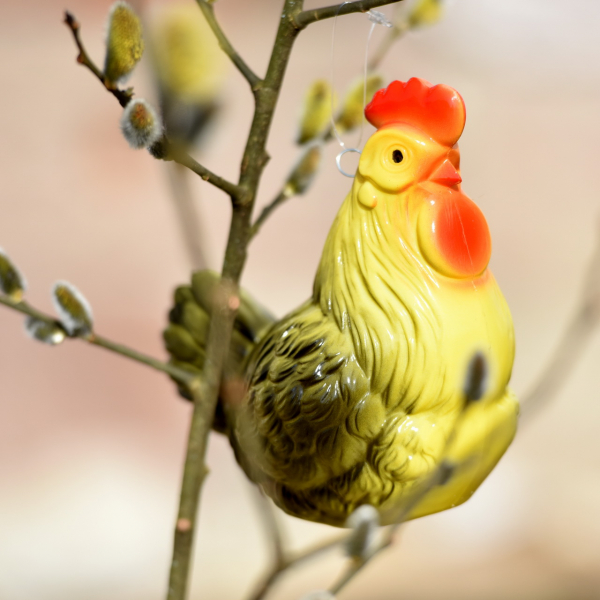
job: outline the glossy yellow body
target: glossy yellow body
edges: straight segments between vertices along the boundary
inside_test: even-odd
[[[326,243],[316,278],[313,299],[272,327],[247,363],[248,392],[243,411],[238,412],[232,437],[249,475],[260,483],[283,509],[297,516],[340,525],[356,506],[367,502],[379,509],[383,523],[390,522],[411,488],[440,463],[445,445],[465,405],[464,390],[469,362],[477,352],[484,356],[489,370],[484,395],[462,418],[448,457],[462,465],[446,484],[433,490],[410,516],[415,517],[450,508],[468,499],[506,450],[516,431],[518,402],[507,388],[514,356],[514,335],[509,309],[488,267],[487,225],[473,204],[467,212],[457,213],[459,238],[464,230],[460,214],[475,215],[474,260],[457,271],[447,246],[439,245],[435,229],[439,203],[447,208],[472,204],[456,184],[448,185],[434,181],[441,165],[450,163],[458,176],[458,149],[445,147],[412,126],[398,123],[378,130],[365,145],[351,192],[341,207]],[[402,162],[394,163],[394,150],[401,150]],[[316,339],[323,344],[311,349]]]
[[[240,317],[236,327],[248,337],[232,357],[221,397],[231,442],[242,468],[283,509],[296,517],[342,526],[355,507],[368,503],[379,509],[382,524],[391,523],[412,489],[446,457],[458,465],[448,481],[432,490],[409,515],[413,518],[456,506],[470,497],[505,452],[515,433],[519,405],[508,387],[514,356],[514,335],[509,309],[487,264],[492,250],[486,222],[478,208],[461,192],[458,146],[447,147],[409,123],[396,122],[383,125],[366,143],[352,187],[329,233],[315,279],[313,296],[295,311],[271,325],[265,317]],[[475,355],[484,357],[487,370],[482,397],[465,409],[465,388],[470,363]],[[173,354],[183,360],[187,355],[201,362],[201,354],[183,340],[177,324],[168,332]],[[186,309],[175,319],[194,334],[186,323]],[[250,315],[252,303],[245,298],[241,307]],[[196,300],[204,294],[192,285]]]

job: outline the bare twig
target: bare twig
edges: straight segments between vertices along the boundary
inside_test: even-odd
[[[72,14],[66,11],[64,18],[64,23],[68,26],[71,31],[79,51],[77,62],[88,68],[109,92],[114,95],[122,107],[126,106],[133,96],[133,89],[122,90],[111,85],[105,78],[103,73],[90,58],[86,51],[80,38],[80,24]]]
[[[207,263],[202,242],[202,233],[200,229],[200,220],[196,205],[192,196],[187,177],[187,170],[178,164],[167,170],[176,214],[183,236],[189,262],[192,270],[207,269]]]
[[[268,574],[249,598],[249,600],[263,600],[267,595],[281,575],[290,570],[301,565],[303,563],[313,559],[323,553],[335,548],[344,542],[347,536],[344,534],[332,539],[326,540],[308,548],[300,553],[288,557],[280,564],[274,564]]]
[[[205,458],[209,434],[213,422],[221,376],[229,347],[235,312],[239,301],[236,295],[237,286],[226,280],[221,280],[217,288],[213,301],[207,346],[206,359],[199,388],[193,392],[194,408],[188,436],[178,515],[175,531],[173,552],[167,596],[168,600],[182,600],[186,597],[194,533],[201,488],[207,472]]]
[[[242,194],[241,187],[217,175],[199,163],[182,148],[172,142],[165,136],[158,142],[159,148],[154,147],[153,151],[155,155],[165,160],[171,160],[187,168],[198,175],[205,181],[220,189],[226,193],[231,197],[233,202],[239,201]]]
[[[568,322],[564,332],[558,343],[554,353],[531,390],[522,397],[522,418],[528,419],[542,407],[551,402],[557,395],[571,374],[587,345],[597,330],[600,319],[600,231],[598,231],[594,253],[590,261],[581,294],[574,314]]]
[[[368,71],[372,71],[378,68],[380,64],[396,41],[402,37],[411,28],[406,24],[401,24],[397,23],[391,28],[387,29],[385,36],[371,58],[369,59],[367,67]]]
[[[87,336],[79,336],[75,338],[106,349],[135,361],[146,365],[156,370],[164,372],[191,389],[197,386],[198,376],[190,372],[171,365],[95,334]],[[50,324],[63,328],[61,322],[51,316],[36,309],[23,301],[17,302],[6,296],[0,296],[0,303],[12,309]]]
[[[274,564],[278,566],[283,565],[286,561],[283,534],[275,513],[275,508],[270,499],[266,497],[260,488],[253,484],[249,484],[251,492],[264,525],[267,536],[271,546],[273,556],[272,557]]]
[[[252,70],[232,46],[219,24],[215,16],[212,4],[205,0],[195,0],[202,11],[207,22],[211,28],[218,42],[220,47],[230,59],[247,81],[253,91],[263,82]]]
[[[254,238],[264,223],[270,216],[274,210],[286,201],[294,196],[293,194],[289,194],[284,187],[272,202],[262,209],[261,213],[253,224],[251,230],[250,237]]]
[[[303,29],[313,23],[322,20],[359,12],[365,12],[378,7],[395,3],[401,0],[357,0],[355,1],[314,9],[304,11],[295,16],[292,20],[295,27],[299,29]]]

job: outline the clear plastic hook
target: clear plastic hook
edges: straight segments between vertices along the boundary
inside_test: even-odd
[[[381,12],[372,9],[367,12],[367,15],[370,21],[376,24],[382,25],[389,28],[393,28],[393,23],[388,19],[386,15]]]
[[[340,173],[345,176],[353,179],[355,175],[348,173],[342,168],[341,163],[342,156],[347,153],[350,152],[361,154],[361,151],[355,148],[347,148],[340,152],[336,157],[336,161],[337,167]]]

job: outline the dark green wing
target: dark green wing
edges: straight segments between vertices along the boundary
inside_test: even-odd
[[[245,404],[236,416],[232,440],[239,461],[251,478],[267,485],[275,485],[280,489],[276,496],[294,495],[297,491],[316,489],[334,478],[343,477],[365,463],[369,444],[380,430],[386,417],[380,396],[371,393],[369,382],[355,359],[349,337],[340,331],[332,320],[324,317],[319,307],[308,303],[272,327],[255,348],[247,365],[248,390]]]

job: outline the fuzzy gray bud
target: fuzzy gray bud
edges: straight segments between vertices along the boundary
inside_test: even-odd
[[[59,345],[65,338],[65,330],[56,323],[46,322],[48,321],[29,316],[25,321],[25,328],[28,335],[33,339],[51,345]]]
[[[59,315],[61,323],[69,335],[74,336],[83,336],[88,335],[92,332],[93,324],[93,320],[91,308],[88,302],[82,294],[71,284],[64,281],[60,281],[55,284],[52,294],[53,302],[56,310]]]
[[[158,115],[148,102],[143,99],[136,99],[129,102],[123,112],[120,122],[121,130],[125,138],[131,147],[136,149],[147,148],[156,143],[162,136],[162,124]]]

